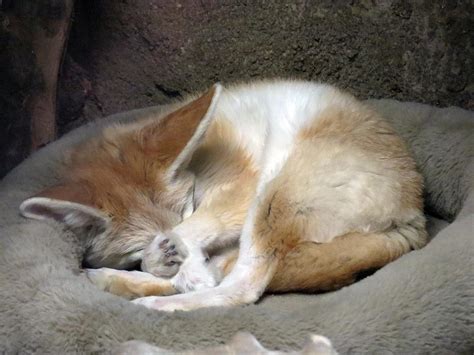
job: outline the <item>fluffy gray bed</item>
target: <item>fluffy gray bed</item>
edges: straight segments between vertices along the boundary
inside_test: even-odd
[[[36,153],[4,178],[0,186],[0,353],[84,353],[109,351],[124,341],[138,339],[175,350],[206,347],[228,341],[237,331],[244,330],[253,333],[266,347],[274,349],[299,349],[309,333],[322,334],[331,339],[338,353],[472,353],[474,349],[474,146],[474,113],[455,108],[439,109],[424,105],[384,100],[369,102],[393,123],[410,144],[425,178],[427,212],[436,217],[429,217],[429,228],[432,239],[425,248],[408,254],[359,282],[336,292],[317,295],[290,294],[266,297],[256,305],[229,309],[209,309],[186,313],[167,314],[148,310],[100,290],[90,283],[80,269],[82,242],[56,224],[26,220],[19,216],[18,207],[21,201],[46,186],[53,184],[62,153],[73,144],[98,132],[101,126],[111,121],[136,119],[160,110],[153,108],[125,113],[78,129]]]

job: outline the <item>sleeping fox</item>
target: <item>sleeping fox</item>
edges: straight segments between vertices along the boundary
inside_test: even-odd
[[[84,235],[87,245],[85,261],[92,268],[88,272],[90,279],[102,288],[150,308],[167,311],[246,304],[257,301],[264,292],[313,291],[333,290],[352,283],[361,272],[379,268],[413,249],[423,247],[427,241],[422,196],[422,179],[404,142],[381,117],[350,95],[328,85],[309,82],[274,80],[223,87],[217,84],[205,93],[178,104],[159,116],[105,128],[101,135],[78,146],[68,155],[60,183],[23,202],[19,209],[24,216],[41,220],[53,219]],[[143,272],[119,270],[135,268],[139,263]]]

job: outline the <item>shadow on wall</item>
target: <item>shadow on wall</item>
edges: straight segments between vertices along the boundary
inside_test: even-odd
[[[2,129],[0,133],[0,178],[5,174],[33,150],[54,140],[56,136],[56,110],[57,82],[68,32],[74,0],[0,0],[0,121]]]
[[[473,63],[473,2],[430,0],[415,2],[406,0],[300,1],[219,1],[215,0],[151,1],[76,0],[74,19],[59,83],[57,125],[59,135],[89,120],[125,110],[164,103],[193,91],[203,89],[218,81],[227,82],[266,77],[284,76],[331,82],[349,90],[361,98],[386,97],[445,106],[454,105],[470,109],[474,108]]]

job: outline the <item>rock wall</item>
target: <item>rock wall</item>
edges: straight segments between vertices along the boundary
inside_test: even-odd
[[[0,178],[26,157],[32,151],[54,140],[56,136],[56,99],[58,75],[63,56],[74,0],[0,0],[0,128]]]
[[[204,89],[216,81],[231,82],[255,78],[294,77],[335,83],[362,98],[388,97],[428,103],[440,106],[456,105],[469,109],[474,109],[473,57],[474,2],[466,0],[298,0],[291,1],[237,0],[75,0],[74,18],[59,80],[55,131],[60,135],[85,122],[120,111],[164,103],[193,91]],[[60,17],[68,0],[0,0],[0,122],[3,128],[0,134],[0,177],[25,157],[35,146],[30,138],[34,135],[35,110],[29,109],[31,99],[38,96],[51,78],[42,76],[38,64],[43,46],[28,38],[36,38],[39,29],[49,35],[47,23]]]
[[[278,76],[304,78],[334,83],[351,91],[362,98],[391,98],[411,100],[443,106],[455,105],[470,109],[474,108],[473,63],[473,6],[471,1],[439,0],[415,1],[403,0],[246,1],[189,0],[175,1],[145,0],[130,1],[102,0],[82,0],[77,7],[61,89],[61,126],[63,130],[93,118],[124,110],[163,103],[192,91],[205,88],[216,81],[228,82]]]

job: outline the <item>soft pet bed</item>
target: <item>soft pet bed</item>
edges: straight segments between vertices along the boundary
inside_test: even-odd
[[[108,351],[124,341],[138,339],[174,350],[200,348],[226,342],[240,330],[250,331],[266,347],[272,349],[300,349],[308,333],[327,335],[339,353],[472,353],[474,349],[474,182],[474,113],[455,108],[439,109],[425,105],[384,100],[374,100],[369,103],[389,119],[410,144],[420,168],[426,179],[426,208],[429,218],[430,243],[423,249],[408,254],[355,284],[335,292],[317,295],[294,294],[267,296],[256,305],[224,309],[208,309],[187,313],[168,314],[149,310],[97,289],[79,269],[83,243],[56,223],[27,220],[19,216],[18,207],[22,200],[54,182],[62,153],[70,146],[98,132],[100,127],[113,121],[129,121],[158,112],[160,108],[151,108],[124,113],[78,129],[36,153],[7,176],[0,185],[0,353],[84,353]]]

